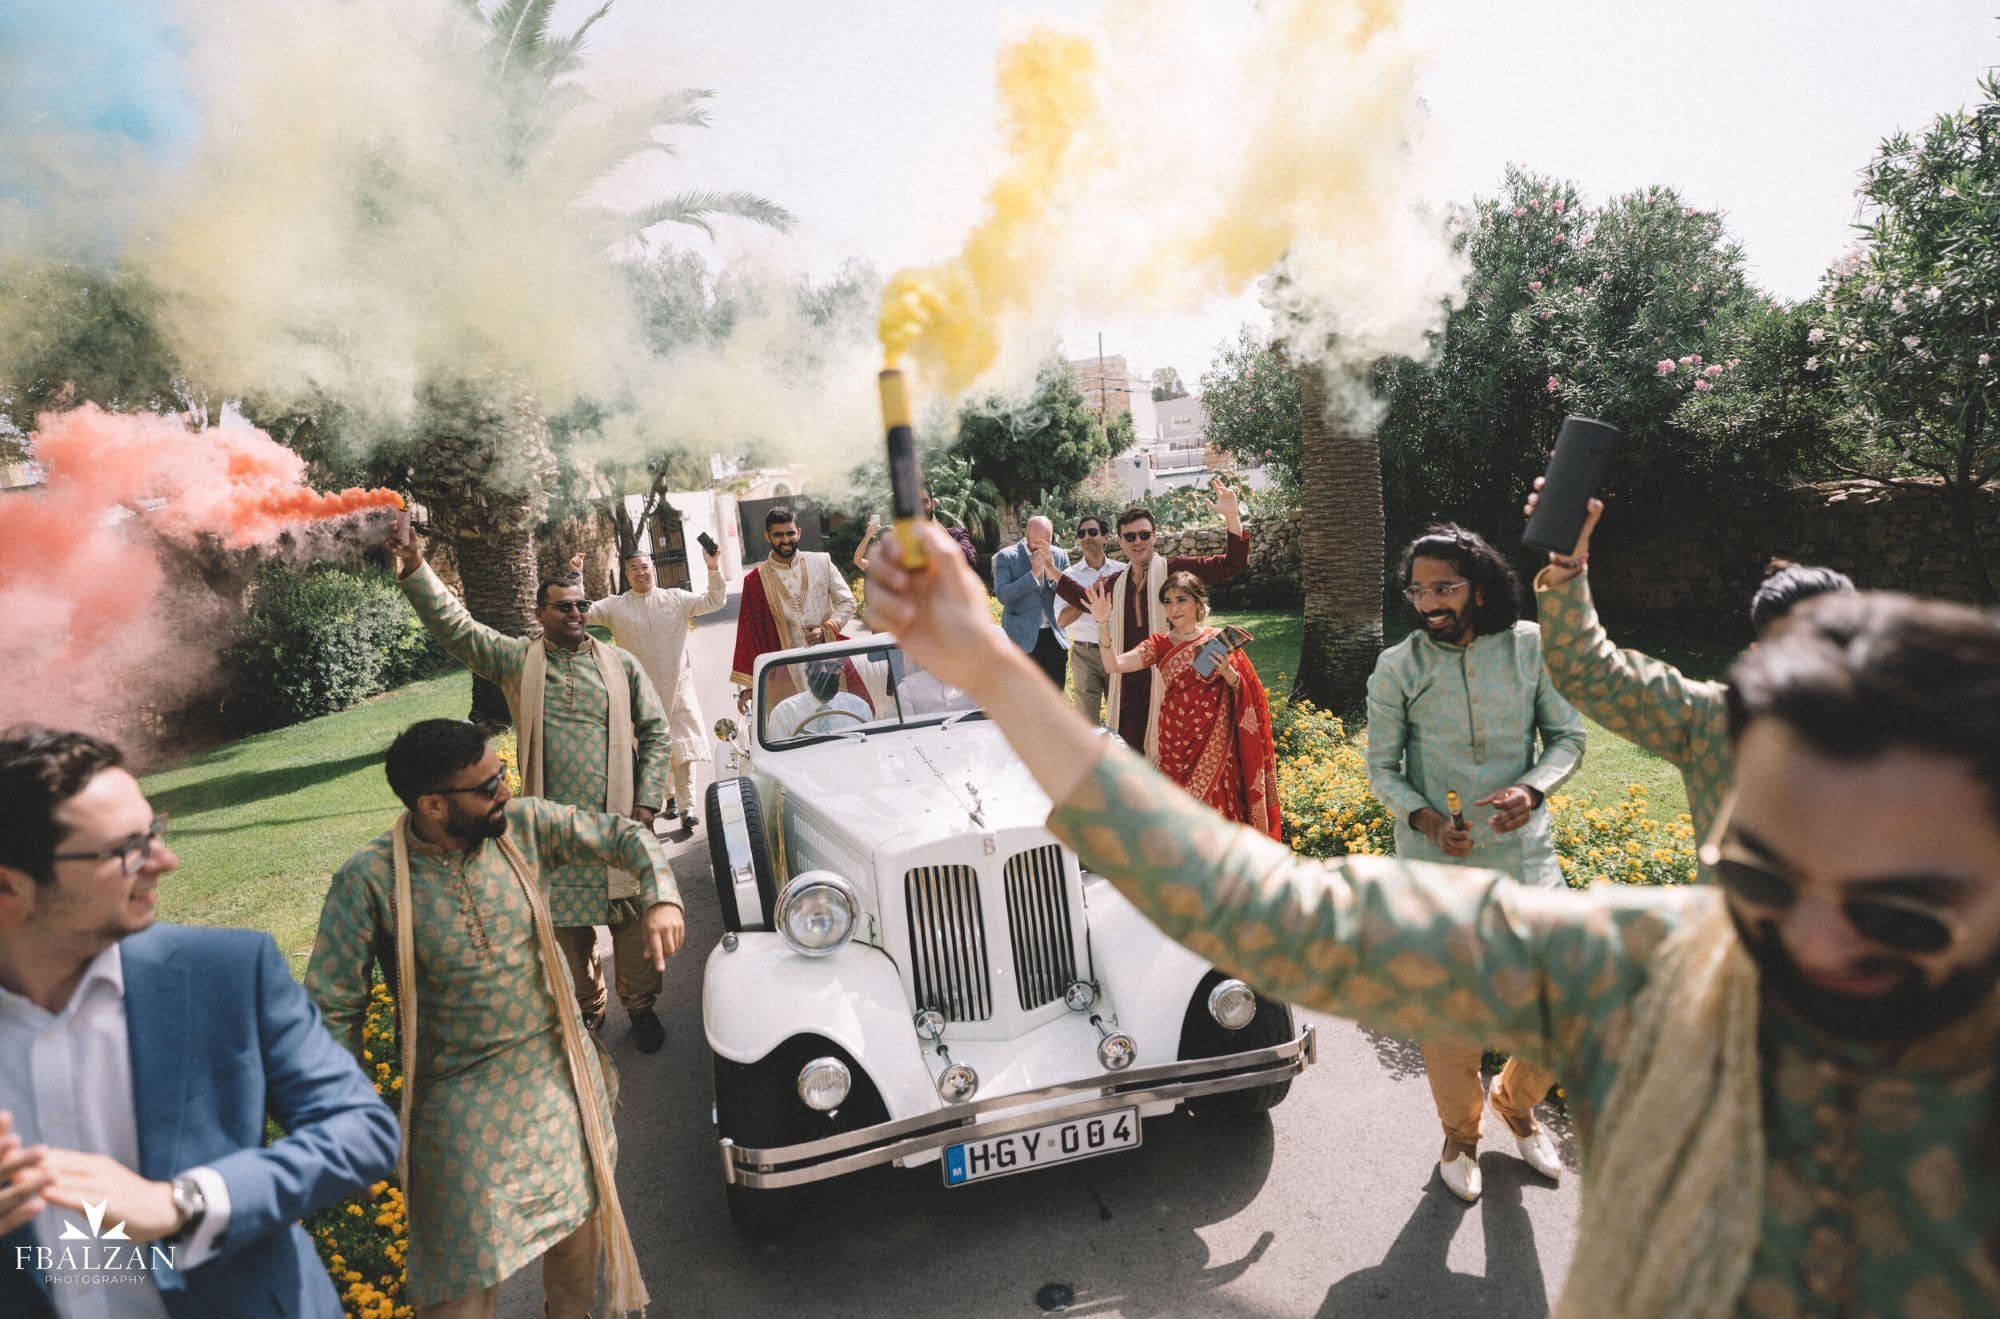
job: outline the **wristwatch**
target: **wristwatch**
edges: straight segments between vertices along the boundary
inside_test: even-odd
[[[181,1225],[169,1239],[176,1242],[184,1241],[192,1236],[199,1227],[207,1212],[206,1198],[199,1184],[193,1177],[184,1174],[171,1179],[171,1195],[175,1208],[181,1217]]]

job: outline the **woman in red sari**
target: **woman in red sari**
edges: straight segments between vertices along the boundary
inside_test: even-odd
[[[1153,635],[1123,654],[1103,656],[1106,669],[1113,673],[1135,672],[1150,665],[1160,668],[1164,690],[1157,726],[1157,762],[1161,771],[1230,820],[1248,824],[1280,840],[1282,818],[1276,783],[1274,743],[1267,697],[1253,665],[1242,650],[1233,650],[1205,677],[1194,664],[1205,643],[1220,633],[1204,624],[1209,612],[1206,585],[1191,572],[1174,572],[1167,577],[1159,593],[1170,631]],[[1109,590],[1092,592],[1092,613],[1108,627],[1112,606]]]

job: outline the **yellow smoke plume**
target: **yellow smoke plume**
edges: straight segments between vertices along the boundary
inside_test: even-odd
[[[1415,351],[1463,280],[1440,226],[1419,204],[1417,54],[1400,32],[1398,0],[1114,0],[1095,33],[1038,26],[1008,46],[998,66],[1005,157],[981,219],[947,263],[898,273],[885,288],[879,334],[889,362],[907,359],[933,388],[955,393],[1035,352],[1033,343],[1064,317],[1193,311],[1212,298],[1237,295],[1282,262],[1288,277],[1279,328],[1309,357],[1331,336],[1350,354]]]

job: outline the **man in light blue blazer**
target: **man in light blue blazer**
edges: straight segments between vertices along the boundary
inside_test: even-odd
[[[1003,606],[1002,627],[1010,639],[1033,658],[1060,691],[1065,685],[1069,641],[1056,616],[1062,606],[1055,589],[1069,563],[1066,552],[1053,544],[1053,524],[1047,517],[1037,516],[1029,520],[1022,540],[994,555],[994,589]]]
[[[386,1177],[395,1166],[396,1120],[348,1053],[334,1042],[269,936],[257,932],[154,924],[158,883],[178,865],[156,815],[114,746],[85,735],[27,727],[0,736],[0,971],[0,1316],[307,1316],[337,1319],[341,1302],[298,1219]],[[267,1114],[284,1133],[265,1145]]]

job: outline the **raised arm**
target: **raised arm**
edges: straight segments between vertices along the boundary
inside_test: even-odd
[[[703,555],[708,572],[706,590],[696,598],[693,608],[693,615],[697,617],[718,611],[723,608],[727,600],[726,580],[722,571],[719,553]]]
[[[862,536],[853,553],[852,561],[857,571],[865,573],[867,569],[867,555],[880,531],[881,524],[879,514],[870,514]]]
[[[398,565],[400,585],[426,628],[445,651],[477,675],[502,687],[513,700],[512,684],[517,684],[530,641],[524,638],[512,638],[477,621],[445,587],[423,559],[419,546],[399,546],[392,537],[388,546]]]
[[[1592,499],[1577,544],[1570,555],[1550,554],[1550,563],[1534,579],[1544,663],[1557,692],[1607,730],[1683,768],[1700,754],[1697,731],[1711,723],[1725,700],[1725,685],[1688,679],[1675,667],[1633,650],[1622,650],[1611,642],[1594,607],[1587,572],[1591,539],[1604,511],[1603,501]],[[1525,511],[1532,514],[1540,495],[1531,494]]]

